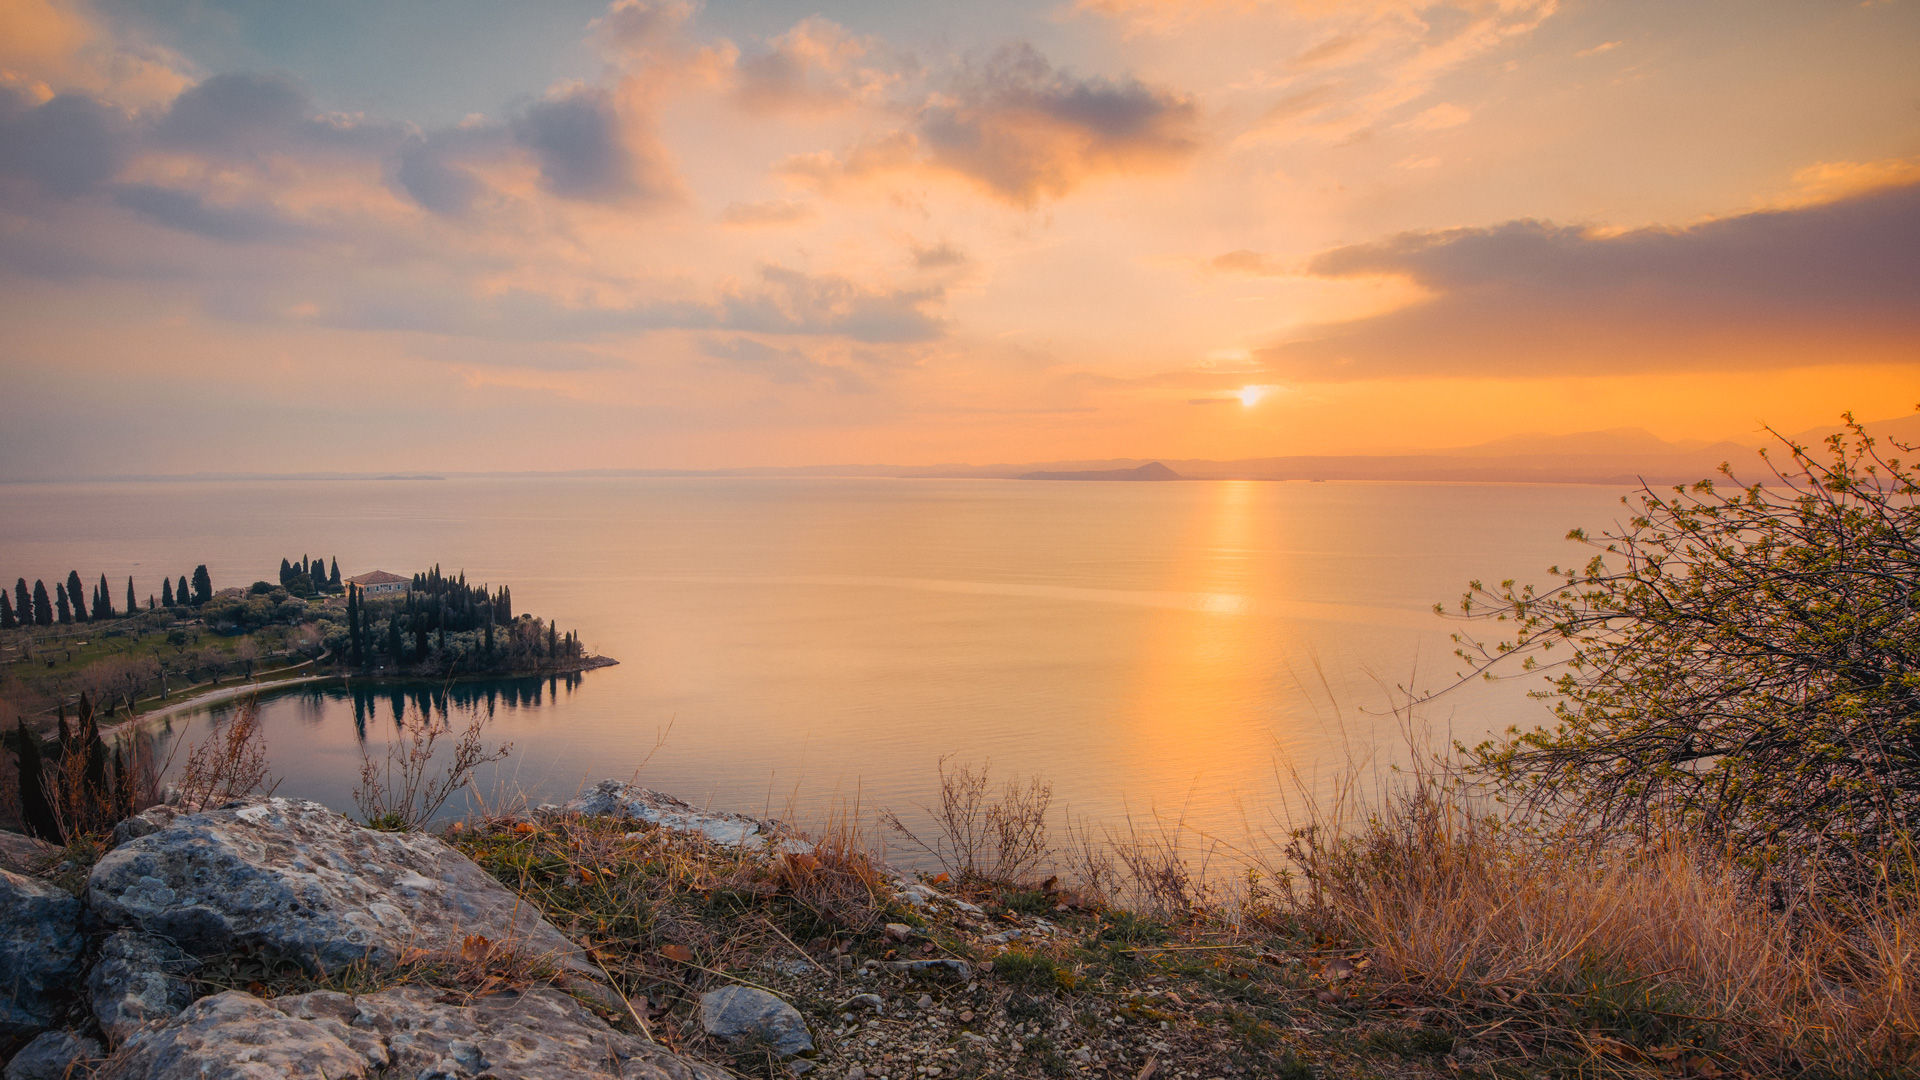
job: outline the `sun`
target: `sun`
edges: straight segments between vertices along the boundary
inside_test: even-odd
[[[1256,404],[1269,393],[1272,388],[1267,386],[1250,385],[1244,387],[1238,392],[1238,396],[1243,406],[1250,407]]]

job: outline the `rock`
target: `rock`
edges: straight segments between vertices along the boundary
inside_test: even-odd
[[[102,946],[101,955],[87,978],[87,992],[96,1018],[110,1044],[117,1047],[147,1025],[172,1018],[191,1003],[194,994],[187,978],[200,964],[166,938],[124,929],[109,936]]]
[[[19,1051],[8,1064],[2,1075],[5,1080],[76,1080],[91,1075],[93,1066],[103,1057],[102,1047],[95,1040],[67,1031],[49,1031],[35,1038]]]
[[[368,1076],[367,1061],[344,1042],[313,1023],[290,1017],[244,991],[228,991],[197,1001],[163,1027],[147,1032],[127,1046],[99,1075],[99,1080],[348,1080]]]
[[[946,958],[928,960],[883,962],[881,966],[890,971],[910,977],[947,981],[966,982],[972,979],[972,967],[964,961]]]
[[[200,1000],[173,1021],[134,1039],[98,1080],[266,1080],[270,1077],[335,1080],[378,1076],[392,1080],[471,1080],[482,1077],[512,1077],[518,1080],[726,1080],[724,1071],[687,1060],[643,1040],[614,1031],[566,995],[550,989],[494,994],[465,1005],[443,1002],[436,991],[409,985],[354,997],[329,990],[265,1001],[236,990]]]
[[[921,1009],[930,1009],[934,1003],[932,997],[926,994],[922,994],[916,1001],[917,1007]]]
[[[62,1007],[80,973],[84,941],[79,928],[82,907],[78,899],[49,884],[0,869],[0,1041],[33,1035],[54,1025],[60,1017]]]
[[[177,817],[152,833],[132,838],[103,857],[90,874],[89,895],[95,916],[106,927],[135,929],[171,939],[198,956],[252,945],[324,970],[364,960],[377,966],[391,964],[411,950],[453,950],[472,934],[586,975],[595,971],[573,944],[472,862],[431,835],[369,831],[316,803],[274,798],[250,800]]]
[[[883,1015],[883,1000],[878,994],[864,993],[853,996],[840,1006],[844,1009],[863,1008],[870,1008],[878,1015]]]
[[[0,869],[23,873],[31,872],[34,863],[44,854],[55,850],[49,846],[19,833],[0,831]]]
[[[764,1040],[780,1058],[812,1053],[814,1045],[802,1015],[790,1005],[766,991],[733,984],[707,993],[701,996],[701,1021],[707,1034],[736,1045],[753,1040]]]
[[[777,823],[732,813],[703,810],[670,795],[615,780],[605,780],[585,794],[564,804],[565,812],[629,819],[651,823],[668,830],[696,833],[719,845],[757,850],[769,848],[788,853],[812,853],[813,844],[790,835]]]
[[[905,942],[913,933],[913,928],[907,924],[897,923],[887,923],[884,927],[885,936],[892,941]]]
[[[129,841],[157,832],[171,824],[182,812],[177,806],[162,804],[147,809],[114,825],[111,836],[111,846],[116,847]]]

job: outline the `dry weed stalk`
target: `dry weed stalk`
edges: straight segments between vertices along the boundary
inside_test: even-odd
[[[1047,814],[1052,800],[1052,786],[1035,775],[1023,783],[1008,780],[997,799],[989,799],[989,765],[952,764],[943,756],[938,763],[941,796],[939,808],[921,807],[933,819],[938,835],[923,839],[890,810],[880,812],[879,820],[911,845],[936,859],[946,872],[958,880],[1012,882],[1034,873],[1054,854],[1048,842]]]
[[[390,743],[384,761],[377,761],[362,747],[361,782],[352,795],[365,823],[376,828],[416,831],[433,819],[452,796],[471,785],[473,771],[482,765],[503,760],[512,752],[510,742],[488,750],[482,738],[487,718],[478,709],[471,711],[468,725],[460,732],[440,773],[431,773],[437,741],[453,729],[444,711],[436,715],[423,706],[402,719],[403,737]]]
[[[257,697],[249,696],[233,714],[225,726],[191,748],[177,783],[180,804],[192,810],[216,805],[257,792],[272,793],[280,781],[272,777]]]

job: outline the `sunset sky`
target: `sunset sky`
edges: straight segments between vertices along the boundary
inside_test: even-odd
[[[1920,1],[1786,0],[1054,0],[862,0],[251,2],[239,0],[0,0],[0,478],[209,471],[462,470],[1022,461],[1112,457],[1225,458],[1457,446],[1520,433],[1641,426],[1666,439],[1758,441],[1757,430],[1906,415],[1920,402]]]

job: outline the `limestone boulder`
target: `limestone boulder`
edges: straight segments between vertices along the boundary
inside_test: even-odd
[[[144,835],[131,837],[100,859],[90,875],[88,893],[94,916],[105,928],[134,930],[172,940],[196,956],[252,947],[323,970],[361,962],[388,966],[414,950],[453,950],[471,934],[587,976],[595,971],[578,950],[529,906],[462,855],[433,836],[366,830],[318,803],[266,797],[175,816]]]
[[[728,812],[703,810],[671,795],[616,780],[605,780],[563,806],[565,812],[618,818],[650,823],[669,830],[697,834],[722,846],[792,853],[811,853],[814,845],[789,833],[780,823]]]
[[[165,1026],[139,1035],[102,1075],[102,1080],[247,1080],[267,1076],[334,1080],[378,1076],[392,1080],[476,1080],[487,1077],[527,1080],[726,1080],[725,1071],[685,1059],[644,1040],[615,1031],[563,993],[546,989],[493,995],[462,1003],[422,987],[402,987],[356,996],[324,991],[264,1001],[234,990],[200,1001]]]
[[[103,1056],[102,1049],[98,1041],[63,1030],[43,1033],[23,1047],[7,1064],[0,1076],[7,1080],[83,1080],[91,1075]]]
[[[78,899],[60,889],[39,880],[0,869],[0,1043],[32,1035],[56,1025],[80,973],[85,942],[80,930],[81,905]]]
[[[702,1025],[707,1034],[737,1046],[762,1043],[783,1059],[813,1052],[815,1047],[803,1016],[793,1007],[772,994],[757,988],[734,985],[720,988],[702,995],[700,1003]]]
[[[101,946],[100,955],[87,977],[87,995],[101,1029],[111,1044],[117,1047],[146,1026],[174,1017],[191,1003],[194,994],[188,978],[200,964],[168,939],[125,929],[107,937]]]

